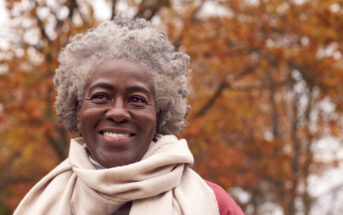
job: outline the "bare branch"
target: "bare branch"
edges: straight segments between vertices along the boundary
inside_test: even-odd
[[[299,106],[300,96],[302,96],[298,93],[295,93],[294,97],[293,98],[292,113],[291,126],[291,139],[293,143],[293,157],[291,161],[291,164],[292,172],[294,175],[291,186],[289,190],[289,194],[287,208],[287,214],[294,214],[296,210],[295,205],[295,200],[297,193],[298,186],[301,179],[300,171],[301,143],[298,136],[299,126],[299,120],[298,116],[299,112]]]
[[[66,158],[66,149],[68,145],[67,146],[67,141],[64,140],[67,138],[66,131],[62,128],[57,128],[57,130],[59,134],[59,139],[56,140],[56,139],[52,137],[48,132],[46,135],[46,137],[49,143],[56,154],[59,160],[62,161]]]
[[[275,93],[276,91],[274,82],[273,78],[272,73],[271,71],[267,71],[267,78],[269,90],[269,96],[272,108],[272,120],[273,130],[273,134],[276,139],[280,139],[281,137],[280,138],[279,123],[280,125],[279,118],[279,111],[278,111],[275,99]]]
[[[170,5],[170,0],[143,0],[138,7],[138,10],[134,18],[143,18],[149,20],[164,6],[166,6]]]
[[[77,10],[78,10],[80,17],[83,23],[85,23],[87,26],[89,23],[86,16],[82,13],[78,4],[76,0],[68,0],[66,4],[66,5],[68,8],[70,12],[69,15],[69,20],[72,20],[73,16]]]
[[[72,20],[72,18],[74,14],[75,11],[78,7],[76,0],[68,0],[66,4],[67,8],[68,6],[69,12],[69,20]]]
[[[223,83],[220,83],[215,92],[206,103],[196,114],[196,115],[194,116],[199,117],[205,114],[208,110],[214,103],[217,98],[221,95],[224,89],[228,87],[228,84],[225,82],[221,82]]]
[[[112,0],[112,9],[111,14],[112,12],[111,16],[111,20],[113,20],[116,15],[116,8],[117,0]]]
[[[35,19],[36,17],[37,24],[40,31],[41,33],[41,35],[50,45],[51,41],[51,40],[47,34],[45,30],[45,28],[43,22],[39,17],[36,11],[37,11],[38,6],[39,6],[37,2],[38,1],[34,1],[35,7],[34,9],[36,14]]]
[[[202,0],[200,4],[198,4],[198,6],[193,9],[189,18],[190,21],[189,25],[193,25],[196,20],[196,16],[198,12],[202,9],[205,0]],[[184,36],[181,32],[180,34],[173,42],[173,44],[176,50],[179,50],[180,47],[183,39],[183,35]],[[188,27],[186,26],[182,29],[188,29]],[[189,22],[184,22],[184,24],[186,24]]]
[[[230,86],[230,84],[225,81],[219,84],[215,92],[214,93],[203,106],[195,115],[195,117],[199,117],[205,114],[212,106],[217,98],[222,94],[222,92]],[[233,81],[235,81],[239,80],[244,77],[248,74],[252,72],[253,72],[254,68],[252,67],[247,67],[246,69],[235,77]]]
[[[304,178],[308,178],[310,174],[310,169],[311,165],[313,162],[313,151],[312,153],[313,138],[310,134],[305,141],[306,145],[305,147],[306,147],[305,151],[306,155],[303,167],[303,176]],[[312,111],[313,104],[313,88],[309,86],[309,89],[307,93],[308,101],[305,113],[305,122],[309,128],[311,122],[310,121],[310,115]],[[309,181],[305,180],[305,198],[303,199],[304,209],[305,215],[309,214],[311,208],[313,203],[313,198],[309,196],[308,186],[309,188],[308,182]]]

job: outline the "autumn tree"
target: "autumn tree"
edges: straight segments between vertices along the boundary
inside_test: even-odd
[[[177,23],[167,15],[164,20],[168,25],[170,36],[177,29],[180,33],[174,36],[175,41],[181,40],[182,47],[191,55],[193,72],[192,81],[194,89],[191,98],[193,109],[190,116],[190,126],[184,135],[192,145],[198,160],[197,167],[202,174],[228,188],[238,186],[248,192],[251,197],[244,207],[247,214],[267,214],[265,203],[273,203],[282,210],[284,214],[310,214],[313,201],[308,185],[310,175],[319,173],[335,163],[322,163],[314,158],[314,149],[319,140],[327,136],[339,137],[343,134],[339,115],[342,110],[342,80],[343,76],[342,51],[342,1],[237,1],[217,1],[217,15],[204,16],[204,4],[189,10],[189,13],[177,14],[182,19]],[[180,22],[183,27],[179,28]]]
[[[272,0],[241,1],[237,0],[205,1],[132,0],[120,1],[113,0],[104,2],[109,13],[108,19],[112,19],[119,11],[119,7],[126,6],[129,16],[149,18],[166,31],[176,48],[191,54],[192,90],[189,101],[192,107],[189,117],[190,127],[181,135],[188,140],[197,160],[195,167],[202,176],[219,184],[229,191],[239,187],[251,196],[248,201],[239,202],[247,214],[267,214],[264,203],[272,203],[288,215],[299,213],[311,214],[313,199],[308,189],[309,175],[317,174],[334,164],[321,162],[315,159],[314,148],[318,141],[325,136],[340,137],[342,131],[339,115],[343,109],[341,84],[343,77],[342,62],[343,4],[337,0],[290,1]],[[58,52],[67,42],[69,36],[85,31],[98,23],[93,5],[88,1],[7,0],[7,9],[11,16],[8,48],[1,50],[0,101],[0,213],[8,214],[32,185],[57,164],[66,157],[69,136],[63,127],[57,123],[53,106],[55,95],[52,79],[57,63]]]

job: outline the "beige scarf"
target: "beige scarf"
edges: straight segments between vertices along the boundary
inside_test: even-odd
[[[178,214],[191,215],[220,215],[214,193],[207,185],[202,178],[189,167],[193,162],[193,158],[185,140],[178,140],[174,135],[168,135],[160,138],[156,143],[152,143],[149,149],[141,161],[129,165],[112,168],[96,170],[89,160],[82,138],[72,139],[70,147],[69,157],[34,186],[21,202],[13,215],[29,214],[36,215],[50,215],[54,214],[63,215],[106,215],[111,214],[119,208],[126,202],[133,201],[129,215],[174,215]]]

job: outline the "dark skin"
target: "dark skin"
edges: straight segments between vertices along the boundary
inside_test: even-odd
[[[154,89],[151,77],[144,67],[137,62],[132,60],[126,59],[111,58],[102,62],[95,66],[87,82],[85,89],[84,101],[77,105],[77,126],[78,130],[85,141],[91,157],[105,167],[110,168],[130,164],[139,161],[145,154],[156,133],[157,122],[157,118]],[[127,202],[112,215],[128,215],[131,208],[132,202]]]
[[[112,214],[113,215],[128,215],[130,211],[132,204],[132,202],[128,202],[126,203],[122,206],[122,207]]]
[[[150,74],[138,62],[127,59],[122,59],[112,58],[102,62],[94,67],[94,71],[91,74],[86,85],[84,98],[109,102],[104,105],[96,105],[90,100],[84,100],[81,104],[77,106],[77,126],[86,143],[88,149],[92,158],[99,162],[103,166],[108,168],[130,164],[139,161],[146,152],[156,132],[157,117],[156,110],[154,88]]]

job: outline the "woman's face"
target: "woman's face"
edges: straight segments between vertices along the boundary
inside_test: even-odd
[[[139,161],[147,151],[156,131],[156,112],[154,88],[150,74],[138,63],[132,60],[126,59],[111,58],[102,62],[96,66],[88,79],[85,89],[84,100],[77,107],[77,127],[84,139],[91,156],[102,165],[107,168],[130,164]]]

